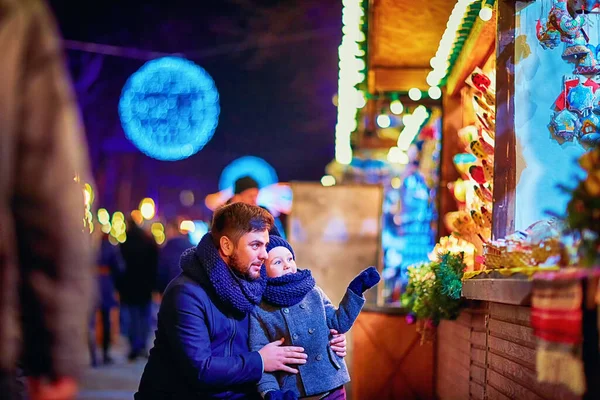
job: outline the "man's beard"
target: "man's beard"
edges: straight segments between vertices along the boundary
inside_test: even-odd
[[[229,258],[228,264],[232,271],[238,276],[243,279],[250,280],[254,280],[259,278],[259,276],[251,276],[250,271],[253,266],[245,266],[241,264],[235,250]]]

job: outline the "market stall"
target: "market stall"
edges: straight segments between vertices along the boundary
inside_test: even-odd
[[[534,2],[500,1],[484,4],[494,7],[490,18],[481,10],[467,39],[455,39],[453,48],[460,47],[445,79],[442,182],[447,181],[449,192],[441,208],[450,237],[440,242],[441,253],[464,259],[462,270],[442,258],[425,268],[412,268],[407,305],[421,325],[424,337],[436,340],[435,392],[440,399],[562,399],[599,398],[598,313],[598,236],[599,163],[596,84],[598,69],[596,49],[599,22],[596,2],[538,1]],[[472,264],[465,259],[472,251],[475,247],[475,258]],[[492,26],[495,33],[490,41],[485,32]],[[456,291],[460,275],[460,290]]]
[[[541,0],[537,1],[489,0],[433,1],[423,4],[386,0],[358,1],[344,2],[344,34],[340,51],[340,72],[336,137],[336,160],[328,166],[327,185],[342,184],[378,185],[383,188],[378,258],[384,280],[375,304],[367,305],[352,332],[352,393],[355,398],[526,399],[564,399],[599,398],[598,339],[598,250],[600,242],[600,151],[596,150],[600,139],[600,69],[597,48],[600,38],[599,5],[594,1]]]

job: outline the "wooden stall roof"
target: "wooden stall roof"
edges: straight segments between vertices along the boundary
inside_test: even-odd
[[[435,54],[452,10],[455,5],[455,1],[447,0],[431,0],[425,1],[403,0],[372,0],[370,7],[369,47],[368,51],[370,76],[369,87],[369,92],[406,91],[414,87],[425,90],[429,87],[426,82],[427,74],[431,71],[430,60]]]

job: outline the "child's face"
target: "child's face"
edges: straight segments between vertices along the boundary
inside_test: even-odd
[[[267,276],[271,278],[279,277],[289,273],[297,273],[297,267],[294,259],[290,251],[286,247],[280,246],[272,249],[268,252],[268,258],[266,262],[266,268]]]

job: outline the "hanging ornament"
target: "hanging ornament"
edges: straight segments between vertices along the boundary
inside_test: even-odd
[[[570,90],[578,85],[580,81],[578,76],[572,77],[574,76],[565,76],[563,79],[563,89],[554,104],[554,109],[557,111],[561,111],[567,108],[567,97],[566,95]]]
[[[482,92],[485,92],[489,87],[490,89],[491,82],[490,78],[482,72],[473,72],[471,76],[471,79],[476,89]]]
[[[561,36],[559,31],[551,24],[549,24],[547,19],[544,18],[537,21],[536,28],[536,35],[540,44],[543,49],[553,49],[557,47],[561,41]]]
[[[483,168],[482,167],[477,165],[474,165],[469,168],[469,172],[471,176],[472,179],[476,182],[482,184],[486,183],[486,180]]]
[[[492,223],[492,214],[489,210],[489,209],[484,206],[481,206],[481,213],[484,218],[486,221],[486,225],[489,227],[491,227]]]
[[[581,125],[578,115],[568,110],[563,110],[555,114],[550,122],[550,126],[553,134],[559,143],[560,145],[566,141],[572,141],[577,136],[578,136]]]
[[[477,119],[481,125],[483,129],[485,129],[489,136],[493,139],[495,135],[495,121],[491,114],[487,113],[483,113],[483,115],[476,114]]]
[[[482,164],[484,173],[485,179],[488,182],[493,182],[493,175],[494,177],[493,170],[493,165],[489,162],[486,160],[482,160]]]
[[[481,128],[478,132],[478,139],[481,143],[483,149],[488,155],[493,156],[494,154],[494,145],[489,143],[485,139],[483,135],[483,131]]]
[[[599,131],[600,125],[600,118],[595,114],[591,113],[585,117],[581,121],[581,135],[586,135],[600,132]]]
[[[487,224],[487,220],[483,217],[479,211],[475,210],[471,210],[470,212],[473,220],[480,228],[488,228]]]
[[[477,162],[477,158],[473,154],[467,153],[459,153],[453,157],[453,161],[456,169],[465,180],[469,178],[468,172],[470,167]]]
[[[468,85],[474,88],[480,92],[479,97],[483,97],[486,104],[490,107],[494,107],[495,103],[495,90],[493,87],[493,82],[480,68],[476,67],[473,71],[467,78],[465,81]]]
[[[560,33],[562,42],[566,43],[562,58],[571,62],[575,62],[591,52],[587,47],[587,38],[582,29],[585,23],[585,19],[581,16],[571,17],[567,9],[567,0],[555,0],[552,8],[549,14],[549,23]]]
[[[579,59],[576,66],[574,70],[574,74],[589,75],[594,75],[600,72],[600,64],[597,57],[598,52],[596,47],[590,44],[587,44],[588,49],[591,51],[586,55]]]
[[[580,82],[578,85],[568,91],[567,95],[568,107],[569,110],[574,111],[582,115],[586,115],[592,109],[594,101],[594,95],[591,87],[582,85]]]
[[[579,139],[579,143],[585,148],[588,149],[600,143],[600,117],[593,113],[582,119],[581,136]]]
[[[478,135],[478,129],[477,127],[473,125],[469,125],[458,130],[458,135],[461,143],[464,149],[465,148],[469,146],[469,145],[472,141],[477,139]]]
[[[470,145],[471,152],[479,159],[482,160],[488,159],[489,157],[493,157],[494,153],[493,152],[493,147],[489,146],[490,145],[483,145],[481,140],[474,140]],[[490,152],[490,147],[491,147],[491,151]]]

